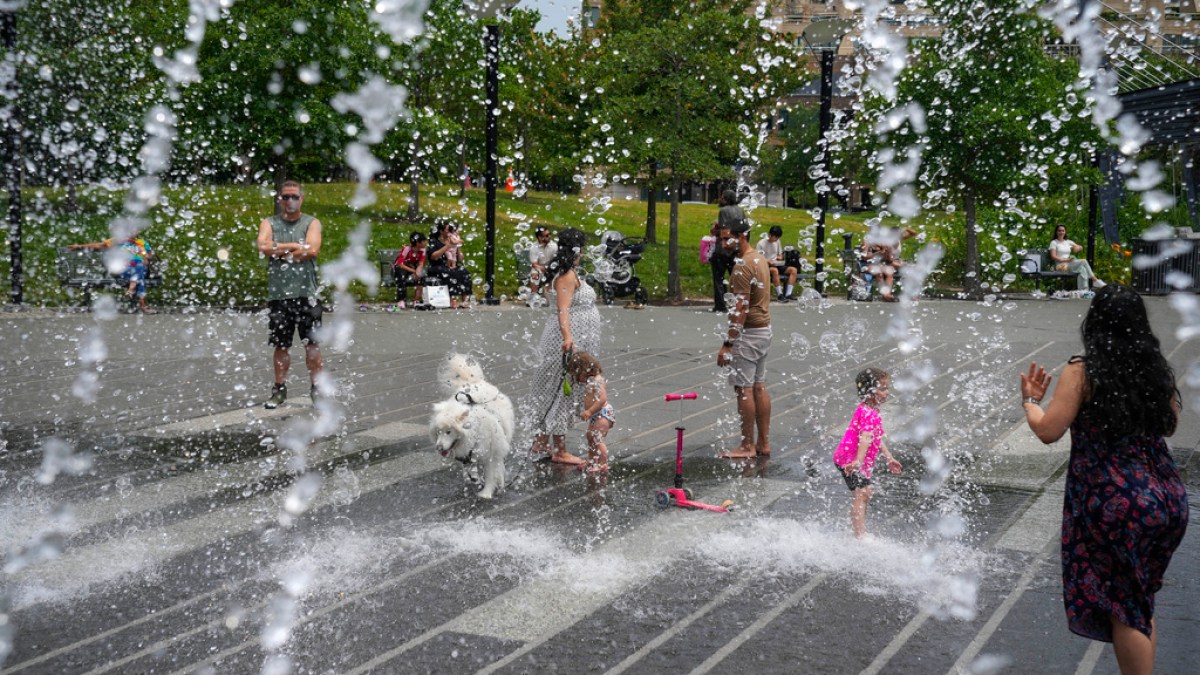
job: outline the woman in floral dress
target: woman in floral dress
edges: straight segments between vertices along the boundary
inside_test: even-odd
[[[1181,404],[1172,369],[1161,352],[1158,339],[1153,335],[1141,297],[1128,287],[1111,284],[1098,290],[1082,326],[1084,353],[1069,360],[1046,410],[1039,406],[1052,378],[1034,362],[1020,380],[1028,424],[1042,442],[1053,443],[1070,429],[1071,451],[1065,493],[1061,545],[1064,597],[1069,629],[1082,636],[1112,643],[1122,674],[1152,673],[1157,635],[1153,616],[1156,595],[1171,558],[1185,533],[1188,517],[1187,494],[1164,439],[1175,431]]]

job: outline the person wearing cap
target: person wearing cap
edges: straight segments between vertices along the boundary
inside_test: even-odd
[[[718,200],[719,210],[717,219],[712,225],[711,234],[718,239],[710,260],[713,284],[714,304],[712,311],[726,313],[728,309],[725,297],[726,293],[726,284],[725,277],[732,271],[734,263],[734,257],[726,251],[720,243],[719,229],[724,226],[731,226],[736,223],[748,223],[745,214],[737,204],[736,192],[730,188],[723,191]]]
[[[735,262],[730,277],[730,291],[734,304],[729,313],[729,322],[725,339],[717,354],[718,367],[729,368],[729,380],[734,389],[741,429],[740,444],[733,450],[720,453],[721,458],[736,459],[766,458],[770,456],[769,434],[771,403],[765,384],[765,365],[772,339],[769,305],[770,300],[769,269],[767,261],[749,242],[749,224],[744,218],[735,224],[720,226],[718,242]]]

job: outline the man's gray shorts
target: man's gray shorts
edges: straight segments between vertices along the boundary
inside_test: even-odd
[[[765,381],[767,355],[772,341],[772,329],[769,327],[744,329],[739,338],[733,343],[731,369],[729,375],[729,383],[735,387],[749,387],[756,383],[761,383]]]

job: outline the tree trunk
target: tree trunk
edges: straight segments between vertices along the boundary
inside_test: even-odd
[[[419,193],[420,181],[419,172],[414,167],[409,170],[409,189],[408,204],[406,214],[406,219],[410,222],[415,222],[420,219],[421,213],[419,203]]]
[[[466,197],[466,185],[469,180],[469,169],[466,160],[466,152],[467,140],[464,134],[461,140],[460,151],[460,163],[461,169],[465,177],[460,175],[460,199]]]
[[[657,206],[656,181],[657,177],[657,162],[651,159],[649,169],[647,212],[645,238],[646,242],[650,244],[656,244]]]
[[[420,176],[419,159],[422,149],[422,138],[418,135],[413,141],[411,147],[411,162],[408,169],[409,191],[406,215],[406,220],[410,222],[417,222],[421,216],[419,198]]]
[[[64,164],[66,184],[66,196],[65,208],[67,212],[74,213],[78,211],[78,183],[75,162],[69,159]]]
[[[982,297],[980,271],[980,262],[978,246],[977,225],[977,196],[973,187],[968,186],[964,192],[963,199],[965,222],[965,250],[964,293],[968,299],[977,299]]]
[[[288,178],[286,157],[278,154],[275,158],[273,170],[273,181],[276,196],[281,191],[283,182]],[[273,198],[276,216],[282,213],[282,206],[279,200]]]
[[[669,301],[678,302],[683,301],[679,264],[678,218],[679,206],[679,194],[680,188],[679,181],[672,172],[670,195],[670,215],[668,253],[668,283],[667,296]]]

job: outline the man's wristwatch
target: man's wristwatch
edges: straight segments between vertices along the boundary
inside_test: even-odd
[[[1041,399],[1034,397],[1030,396],[1023,399],[1023,404],[1028,403],[1032,403],[1036,405],[1040,405]]]
[[[733,347],[733,343],[729,340],[725,340],[724,342],[723,340],[723,347],[726,348],[731,348]]]

